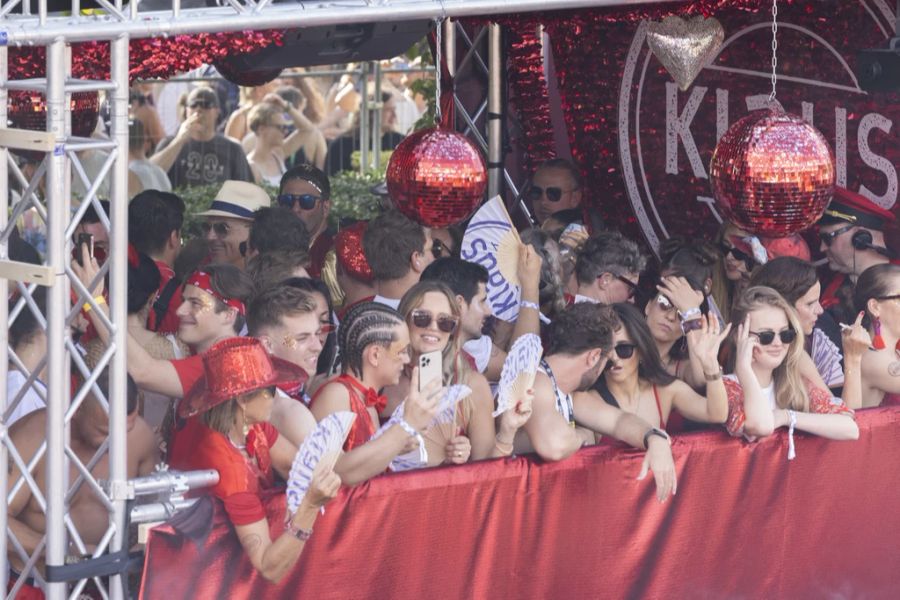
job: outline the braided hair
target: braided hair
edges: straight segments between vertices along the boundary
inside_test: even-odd
[[[367,347],[373,344],[379,344],[386,347],[396,339],[395,330],[397,326],[405,325],[403,318],[397,311],[383,304],[374,302],[365,302],[353,306],[344,317],[339,329],[339,344],[341,355],[341,363],[342,373],[362,377],[363,355]]]

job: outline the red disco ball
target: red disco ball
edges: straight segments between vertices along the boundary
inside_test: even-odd
[[[46,121],[46,102],[43,93],[31,91],[10,91],[8,97],[8,122],[10,127],[38,131],[45,131],[47,126]],[[99,115],[99,100],[97,92],[80,92],[71,94],[70,110],[71,114],[71,127],[72,135],[80,137],[90,137],[96,127]],[[17,154],[37,160],[43,158],[43,153],[33,151],[13,150]]]
[[[441,228],[461,222],[470,216],[482,202],[487,183],[487,174],[485,162],[479,150],[463,135],[453,131],[437,128],[418,130],[406,137],[393,152],[386,173],[386,181],[389,194],[395,205],[403,214],[427,227]]]
[[[227,56],[213,61],[213,65],[222,77],[230,82],[240,86],[249,87],[256,87],[271,82],[280,76],[282,72],[282,68],[254,70],[247,69],[245,66],[246,56],[235,57]]]
[[[46,130],[46,104],[44,95],[38,92],[26,91],[10,91],[8,97],[8,120],[11,127],[15,128],[42,131]],[[99,101],[97,92],[80,92],[71,94],[70,102],[72,135],[82,137],[90,137],[96,126],[99,113]]]
[[[823,135],[800,117],[779,111],[762,110],[753,112],[732,125],[718,143],[714,151],[710,167],[711,188],[718,207],[725,218],[740,228],[766,237],[784,237],[807,228],[819,219],[831,199],[834,187],[835,173],[833,154]]]

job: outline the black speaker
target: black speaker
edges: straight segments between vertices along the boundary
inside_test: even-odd
[[[887,92],[900,91],[900,50],[894,49],[869,49],[858,52],[857,59],[856,74],[860,86],[864,91]]]
[[[386,59],[402,54],[429,33],[434,23],[430,20],[418,20],[384,23],[342,24],[333,26],[292,29],[285,32],[283,45],[270,47],[251,54],[231,57],[232,65],[243,72],[264,71],[293,67],[323,65]]]

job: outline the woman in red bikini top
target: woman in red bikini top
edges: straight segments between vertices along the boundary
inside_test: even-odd
[[[692,346],[707,380],[707,398],[702,397],[684,382],[677,379],[665,370],[654,341],[643,315],[632,304],[620,303],[612,306],[619,322],[614,335],[614,348],[606,369],[589,393],[599,394],[606,402],[642,418],[652,425],[664,429],[674,406],[687,419],[700,422],[724,423],[728,413],[727,396],[717,358],[719,347],[730,329],[720,332],[717,320],[702,318],[701,327],[688,334],[694,338]]]

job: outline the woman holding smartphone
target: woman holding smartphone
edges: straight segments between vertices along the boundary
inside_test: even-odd
[[[445,284],[435,281],[425,281],[414,285],[402,298],[399,311],[409,327],[411,362],[401,377],[399,384],[385,389],[389,401],[381,416],[388,417],[409,391],[411,366],[418,366],[423,387],[429,383],[427,372],[438,361],[441,367],[436,373],[444,386],[463,384],[472,389],[472,393],[458,404],[453,422],[428,428],[423,435],[428,455],[428,465],[433,466],[445,463],[461,464],[469,461],[510,455],[516,431],[529,419],[531,412],[531,396],[527,395],[500,417],[499,431],[495,430],[492,412],[494,406],[490,388],[485,377],[471,368],[460,351],[459,328],[460,309],[452,292]]]

